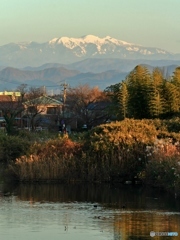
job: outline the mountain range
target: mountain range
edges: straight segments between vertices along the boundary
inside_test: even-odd
[[[9,67],[0,70],[0,89],[4,91],[4,90],[15,89],[23,83],[27,84],[28,86],[37,87],[46,86],[48,89],[59,90],[62,84],[65,82],[70,85],[68,87],[74,87],[78,85],[83,84],[81,85],[87,84],[91,87],[97,86],[101,89],[103,89],[122,80],[126,77],[127,73],[123,73],[119,71],[114,70],[110,70],[105,72],[99,73],[88,72],[84,73],[74,70],[67,69],[63,67],[54,67],[46,68],[39,70],[25,70]]]
[[[80,38],[70,38],[66,37],[56,38],[44,43],[28,42],[30,43],[10,43],[6,45],[0,46],[0,91],[14,89],[20,84],[25,83],[31,86],[46,86],[50,89],[58,89],[63,81],[66,81],[69,85],[74,86],[88,83],[91,87],[98,86],[102,89],[123,80],[134,67],[139,64],[144,65],[151,71],[155,67],[160,67],[165,76],[171,76],[175,68],[180,65],[180,54],[174,54],[158,48],[153,48],[145,47],[116,39],[109,36],[102,38],[92,35],[88,35]]]
[[[101,59],[105,59],[109,58],[114,59],[128,59],[135,60],[139,59],[154,60],[180,60],[180,54],[174,54],[162,49],[158,48],[146,47],[116,39],[109,36],[102,38],[92,35],[88,35],[80,38],[70,38],[66,37],[56,38],[44,43],[31,42],[17,43],[11,43],[1,46],[0,47],[0,66],[11,66],[20,68],[30,66],[36,67],[42,65],[46,63],[58,63],[65,64],[72,63],[90,58]]]
[[[50,90],[58,90],[55,92],[59,93],[60,87],[65,81],[70,87],[74,87],[81,84],[87,84],[91,87],[97,86],[102,90],[109,86],[120,82],[125,79],[129,72],[123,72],[119,70],[109,70],[98,73],[90,72],[82,72],[76,69],[69,69],[62,66],[56,63],[57,64],[46,64],[36,68],[30,67],[24,69],[20,69],[9,67],[3,68],[0,72],[0,90],[2,91],[6,90],[15,89],[23,83],[27,84],[28,86],[37,87],[45,86]],[[175,69],[179,65],[171,65],[167,66],[159,67],[163,73],[166,78],[172,75]],[[146,64],[142,64],[151,72],[154,68],[153,66]],[[79,64],[82,65],[82,61],[81,63],[77,64],[77,69],[79,66]]]

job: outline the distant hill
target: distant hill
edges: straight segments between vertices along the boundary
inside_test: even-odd
[[[22,70],[14,68],[7,67],[0,71],[0,88],[2,91],[5,90],[14,89],[18,86],[23,83],[27,84],[30,86],[46,86],[52,89],[57,89],[60,84],[65,81],[72,87],[76,86],[80,84],[88,84],[92,87],[95,86],[99,86],[99,88],[103,89],[110,85],[121,81],[125,78],[128,73],[122,73],[118,71],[114,70],[104,72],[100,73],[90,73],[92,72],[85,73],[81,73],[75,70],[70,70],[63,67],[53,68],[47,68],[43,70],[39,70],[35,71],[31,70]]]
[[[137,61],[132,61],[132,68],[128,71],[122,71],[122,69],[130,69],[126,66],[124,61],[114,59],[106,60],[108,61],[96,59],[95,62],[91,59],[85,60],[75,64],[66,65],[67,69],[57,63],[52,63],[43,65],[39,67],[28,67],[24,69],[20,69],[9,67],[3,68],[0,72],[0,91],[16,89],[20,84],[24,83],[34,87],[45,86],[51,90],[59,90],[62,83],[66,81],[66,83],[70,85],[70,87],[74,87],[81,84],[87,84],[91,87],[97,86],[102,90],[109,86],[120,82],[125,79],[129,72],[133,70],[136,65]],[[174,65],[164,66],[159,67],[163,73],[165,77],[173,76],[172,75],[175,69],[178,65]],[[104,69],[106,65],[107,70],[100,72],[93,72],[89,71],[85,72],[80,71],[80,69],[84,69],[83,66],[86,66],[86,70],[93,68],[94,70],[94,66]],[[147,67],[150,72],[156,67],[145,63],[140,65],[142,65]],[[111,70],[108,69],[108,65],[110,69],[113,65],[115,69]],[[109,62],[109,65],[106,63]]]
[[[62,67],[56,68],[48,68],[41,70],[36,71],[22,70],[14,68],[8,67],[0,71],[0,78],[5,79],[12,80],[16,80],[22,82],[31,80],[35,79],[44,80],[51,80],[54,82],[56,81],[60,81],[72,76],[77,75],[79,72],[75,70],[69,70]]]
[[[126,59],[115,59],[109,58],[111,59],[88,59],[78,62],[66,65],[64,66],[69,69],[73,69],[77,70],[81,72],[91,72],[98,73],[111,70],[115,70],[123,72],[129,72],[133,69],[138,65],[148,65],[153,67],[151,68],[157,67],[167,69],[168,69],[171,73],[169,65],[170,67],[171,65],[173,70],[174,66],[180,66],[180,60],[154,60],[138,59],[134,60]]]
[[[56,68],[63,67],[67,69],[74,70],[84,73],[88,72],[97,73],[105,72],[111,70],[116,70],[120,72],[129,72],[133,69],[138,65],[142,65],[151,66],[152,68],[157,67],[167,69],[170,73],[170,75],[172,71],[170,69],[172,65],[172,67],[173,72],[175,67],[180,66],[180,60],[147,60],[139,59],[135,60],[121,59],[96,59],[92,58],[90,59],[86,59],[75,63],[69,64],[49,63],[47,63],[37,67],[26,67],[21,70],[25,70],[36,71],[43,70],[49,68]]]

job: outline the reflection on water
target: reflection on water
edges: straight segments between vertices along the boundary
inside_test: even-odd
[[[28,240],[32,239],[45,240],[51,238],[52,240],[61,239],[73,239],[77,240],[82,239],[91,240],[89,239],[119,240],[152,239],[150,236],[150,231],[161,232],[179,232],[180,236],[180,202],[172,196],[156,189],[141,187],[143,186],[131,186],[127,185],[119,186],[113,186],[106,184],[94,184],[90,185],[84,184],[55,184],[27,185],[15,186],[1,186],[0,209],[0,232],[3,240],[19,239]],[[170,239],[167,237],[154,237],[154,239]],[[171,237],[171,239],[178,239],[178,237]]]

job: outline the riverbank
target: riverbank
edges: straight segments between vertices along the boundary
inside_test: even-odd
[[[19,155],[15,160],[8,163],[7,172],[7,178],[22,182],[73,182],[77,181],[96,182],[119,182],[124,183],[128,181],[134,182],[139,181],[143,184],[147,184],[157,187],[161,187],[171,192],[175,192],[180,196],[180,157],[179,146],[180,137],[177,120],[176,125],[171,122],[168,124],[159,120],[133,120],[127,119],[123,121],[101,125],[84,134],[71,136],[65,135],[39,141],[31,142],[30,146],[26,154]],[[175,131],[172,126],[176,126]]]

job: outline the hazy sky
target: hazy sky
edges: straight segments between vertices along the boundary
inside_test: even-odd
[[[149,47],[158,47],[176,53],[180,53],[180,0],[0,0],[0,28],[1,32],[0,39],[0,46],[12,42],[34,41],[39,42],[45,42],[51,40],[52,38],[65,36],[72,37],[80,37],[89,34],[96,35],[100,37],[104,37],[108,35],[115,38]]]

